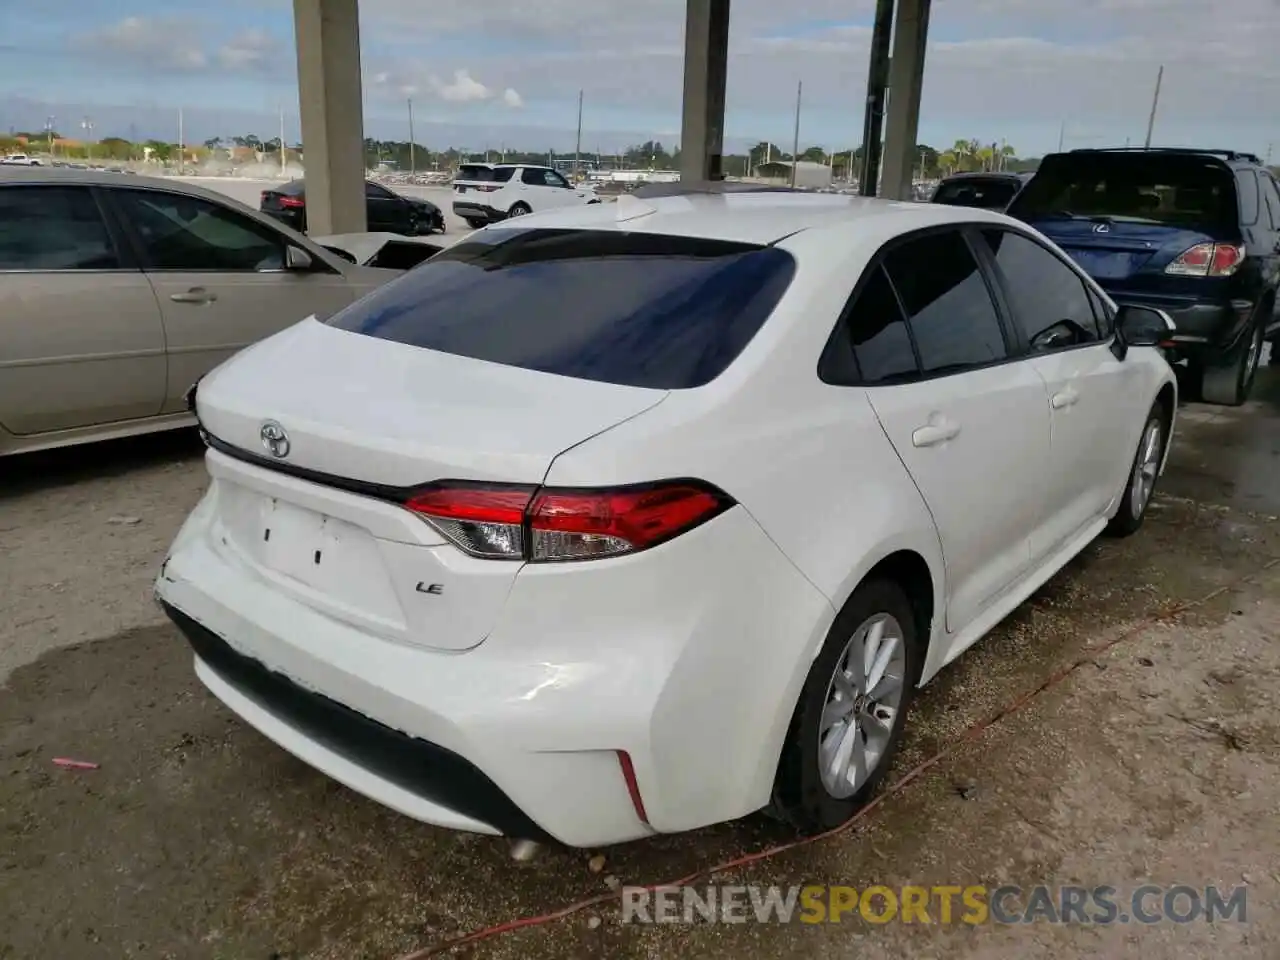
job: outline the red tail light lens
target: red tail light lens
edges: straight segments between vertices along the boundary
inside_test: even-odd
[[[494,559],[525,560],[524,522],[526,510],[534,492],[534,487],[504,487],[473,484],[442,484],[413,496],[405,503],[406,507],[426,519],[435,529],[465,552],[474,556]]]
[[[1223,277],[1232,275],[1245,258],[1246,251],[1243,246],[1221,243],[1200,243],[1181,253],[1166,269],[1165,274],[1192,277]]]
[[[411,497],[404,505],[428,521],[441,534],[470,555],[486,558],[551,562],[596,559],[638,552],[682,534],[728,509],[735,502],[721,491],[692,479],[601,490],[517,487],[478,484],[444,483]]]
[[[300,209],[304,207],[304,200],[296,197],[281,196],[279,200],[280,206],[284,208],[295,209]]]

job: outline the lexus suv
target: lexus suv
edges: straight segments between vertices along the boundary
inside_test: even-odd
[[[1014,199],[1007,212],[1042,231],[1075,259],[1116,301],[1160,308],[1170,315],[1176,327],[1163,345],[1171,362],[1187,361],[1191,390],[1213,404],[1240,405],[1249,398],[1265,340],[1272,340],[1272,363],[1278,362],[1277,286],[1280,282],[1280,186],[1257,156],[1228,150],[1187,149],[1090,149],[1045,156],[1036,175]]]

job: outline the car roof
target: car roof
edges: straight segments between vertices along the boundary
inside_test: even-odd
[[[625,194],[615,202],[558,209],[520,218],[521,228],[614,230],[764,245],[773,244],[799,233],[827,227],[846,227],[853,222],[870,238],[882,238],[881,242],[908,231],[935,225],[981,221],[1004,224],[1014,223],[1002,215],[974,209],[833,194],[731,192],[716,194],[695,194],[639,199]]]
[[[1227,149],[1188,147],[1107,147],[1105,148],[1080,148],[1065,152],[1065,155],[1139,155],[1192,156],[1216,159],[1234,168],[1263,166],[1263,161],[1255,154]]]

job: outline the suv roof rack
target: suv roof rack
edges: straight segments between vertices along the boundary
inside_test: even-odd
[[[1261,165],[1262,161],[1254,154],[1235,150],[1188,147],[1106,147],[1104,148],[1083,148],[1071,149],[1071,153],[1132,152],[1155,152],[1200,154],[1218,156],[1230,161],[1240,160]]]

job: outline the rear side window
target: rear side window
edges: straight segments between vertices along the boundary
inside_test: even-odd
[[[1225,164],[1207,157],[1182,154],[1100,152],[1056,155],[1043,161],[1036,175],[1016,197],[1007,212],[1023,220],[1098,218],[1144,223],[1196,226],[1239,226],[1235,176]]]
[[[1269,214],[1270,223],[1273,230],[1280,230],[1280,188],[1270,176],[1261,176],[1264,202]]]
[[[1238,177],[1239,199],[1241,215],[1241,223],[1246,226],[1252,226],[1258,224],[1260,201],[1257,178],[1252,170],[1244,170],[1239,172]]]
[[[936,374],[954,372],[1002,360],[1008,355],[1002,327],[988,288],[967,242],[959,232],[949,231],[919,237],[890,250],[884,261],[887,272],[908,315],[923,371]]]
[[[776,248],[699,239],[605,231],[514,229],[486,231],[450,248],[329,319],[334,327],[415,347],[574,378],[656,389],[680,389],[705,385],[724,371],[764,324],[791,282],[796,267],[790,255]]]
[[[912,379],[918,374],[918,367],[909,332],[896,295],[882,265],[872,267],[863,286],[849,312],[847,319],[848,333],[857,364],[860,381],[867,384],[891,382]]]
[[[465,164],[460,166],[455,179],[464,181],[481,182],[506,182],[511,179],[515,168],[510,167],[494,168],[482,165],[471,165]]]
[[[101,270],[118,268],[119,264],[115,250],[98,207],[87,187],[8,186],[0,189],[0,271],[53,270]]]

